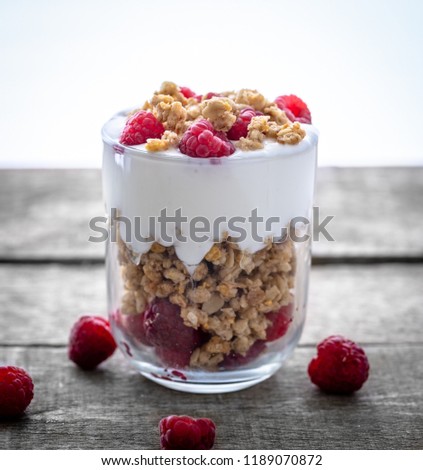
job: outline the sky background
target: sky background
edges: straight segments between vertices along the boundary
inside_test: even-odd
[[[418,0],[358,0],[351,2],[320,0],[215,0],[208,2],[181,0],[176,1],[110,0],[0,0],[0,167],[100,167],[102,148],[100,132],[103,123],[114,113],[123,108],[140,106],[165,79],[190,87],[199,93],[238,88],[256,88],[271,99],[281,94],[295,93],[307,102],[312,112],[313,122],[320,130],[319,161],[321,165],[349,166],[376,165],[423,165],[422,133],[423,81],[423,2]]]

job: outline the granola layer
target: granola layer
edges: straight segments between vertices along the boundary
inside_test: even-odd
[[[240,250],[237,244],[228,239],[219,243],[215,243],[191,277],[184,264],[176,255],[174,247],[167,247],[154,243],[149,251],[141,256],[139,264],[134,264],[132,253],[123,241],[119,239],[119,260],[124,288],[124,292],[121,302],[121,313],[125,315],[135,315],[145,311],[150,303],[156,298],[167,298],[171,303],[180,307],[180,314],[186,326],[207,332],[211,338],[204,344],[192,352],[190,366],[209,369],[218,366],[230,353],[245,355],[256,341],[266,339],[266,331],[270,323],[267,314],[293,302],[291,291],[294,285],[295,265],[295,255],[293,243],[289,240],[282,243],[268,243],[265,248],[253,254]]]

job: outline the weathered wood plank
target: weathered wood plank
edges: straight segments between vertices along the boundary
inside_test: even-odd
[[[315,205],[321,207],[321,215],[335,215],[334,221],[329,225],[331,234],[335,238],[335,242],[329,242],[324,239],[314,244],[315,255],[327,256],[419,256],[423,255],[423,227],[421,206],[423,198],[423,168],[404,168],[356,168],[352,169],[330,168],[319,169],[316,182],[317,186]]]
[[[321,216],[336,215],[328,228],[337,242],[318,241],[314,246],[315,256],[423,256],[421,202],[423,195],[423,168],[381,168],[345,169],[323,168],[318,170],[316,204],[321,206]],[[104,213],[101,197],[101,179],[99,170],[2,170],[0,174],[0,238],[2,242],[0,248],[0,258],[39,259],[68,259],[81,258],[98,259],[103,257],[104,246],[87,242],[89,235],[88,222],[90,218]]]
[[[365,343],[376,343],[423,342],[422,329],[422,318],[423,292],[421,288],[423,265],[388,264],[372,266],[314,266],[312,270],[308,318],[302,340],[303,344],[315,343],[329,334],[337,333],[346,335]],[[104,268],[99,266],[23,265],[0,265],[0,344],[19,345],[37,344],[58,345],[66,344],[70,326],[83,313],[106,314],[106,296]]]
[[[233,394],[207,396],[186,394],[168,390],[146,380],[127,367],[121,356],[117,355],[97,372],[84,374],[67,360],[65,349],[49,348],[0,348],[0,359],[26,368],[33,376],[35,383],[35,398],[24,418],[18,421],[0,422],[0,449],[159,449],[157,425],[160,418],[169,414],[186,414],[211,417],[218,425],[216,449],[423,449],[423,390],[417,383],[423,379],[422,346],[387,347],[367,346],[371,369],[370,379],[360,392],[350,397],[329,396],[319,393],[309,381],[306,372],[307,365],[314,352],[312,348],[299,348],[292,359],[272,378],[256,387]]]
[[[103,258],[105,247],[101,244],[89,243],[88,238],[90,234],[88,225],[90,218],[104,214],[101,192],[101,176],[99,170],[2,170],[0,174],[0,217],[2,221],[0,228],[1,245],[0,256],[7,258],[33,259],[42,258]]]

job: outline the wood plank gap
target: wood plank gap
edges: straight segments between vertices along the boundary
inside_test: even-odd
[[[401,256],[372,256],[374,255],[366,256],[314,256],[312,259],[312,266],[333,265],[365,265],[388,264],[423,264],[423,254],[419,255]],[[105,264],[105,259],[100,257],[86,258],[78,257],[74,258],[58,257],[50,258],[46,257],[34,258],[22,258],[0,257],[0,265],[53,265],[76,266],[92,265],[96,266]]]
[[[405,256],[401,255],[397,256],[384,255],[356,256],[313,256],[312,261],[312,266],[331,265],[364,265],[387,264],[418,264],[423,263],[423,254],[419,255],[415,255]]]
[[[94,265],[96,266],[105,264],[105,258],[83,258],[79,257],[73,258],[59,257],[49,258],[45,257],[35,258],[20,258],[4,257],[0,257],[0,265],[53,265],[76,266],[84,266]]]
[[[27,343],[29,344],[21,343],[0,343],[0,348],[6,348],[10,349],[14,348],[31,349],[29,348],[40,349],[44,348],[47,349],[63,349],[68,347],[68,344],[62,343]],[[423,347],[423,341],[399,342],[391,343],[393,342],[365,342],[359,341],[360,346],[368,348],[379,347]],[[308,349],[316,347],[316,343],[303,343],[296,346],[297,349]]]

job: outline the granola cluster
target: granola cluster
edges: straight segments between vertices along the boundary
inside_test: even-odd
[[[164,82],[161,87],[150,100],[145,103],[142,109],[151,112],[164,127],[165,131],[161,138],[147,138],[146,149],[153,152],[163,151],[173,147],[177,147],[185,131],[198,120],[205,119],[210,122],[216,131],[224,133],[228,132],[236,122],[241,111],[247,107],[255,110],[258,115],[249,122],[247,135],[236,141],[235,145],[242,150],[255,150],[263,148],[265,139],[271,139],[283,144],[296,145],[307,135],[292,113],[288,114],[274,102],[269,101],[261,94],[255,90],[245,89],[235,92],[208,93],[202,96],[195,95],[187,98],[178,86],[171,82]]]
[[[190,367],[214,368],[230,353],[245,355],[253,344],[258,340],[265,340],[269,321],[266,314],[276,311],[292,302],[290,290],[294,285],[295,265],[295,256],[293,243],[289,240],[279,244],[269,242],[265,248],[256,253],[252,254],[240,250],[236,244],[229,239],[219,243],[215,243],[191,276],[176,255],[173,247],[167,247],[154,243],[149,251],[141,256],[139,264],[134,264],[131,252],[123,241],[119,240],[119,260],[124,288],[124,293],[121,303],[121,312],[125,315],[135,315],[144,311],[154,298],[167,298],[171,303],[180,307],[180,314],[186,326],[202,330],[210,334],[210,339],[191,354]]]

